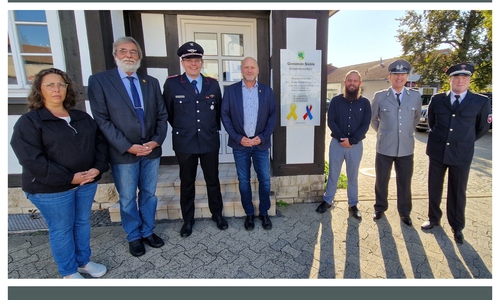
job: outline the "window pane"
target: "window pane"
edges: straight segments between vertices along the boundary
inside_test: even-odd
[[[214,56],[218,55],[217,40],[217,34],[215,33],[194,33],[195,42],[199,44],[203,47],[204,51],[204,55],[214,55]]]
[[[8,58],[8,84],[17,84],[17,79],[14,65],[12,56],[9,55]]]
[[[27,25],[18,25],[18,30],[22,52],[25,53],[51,53],[49,36],[47,26]]]
[[[241,61],[237,61],[223,60],[223,80],[226,81],[231,81],[236,82],[241,80]]]
[[[41,10],[16,10],[15,13],[15,17],[16,21],[21,21],[40,22],[46,22],[46,20],[45,11]]]
[[[35,76],[40,70],[53,67],[53,61],[51,56],[25,56],[23,57],[25,69],[28,83],[32,82]]]
[[[219,77],[218,72],[218,61],[216,60],[204,60],[203,63],[202,73],[206,76],[212,77],[216,79],[220,78]]]
[[[243,48],[243,35],[241,34],[222,34],[222,55],[227,56],[238,56],[242,57],[244,55]]]

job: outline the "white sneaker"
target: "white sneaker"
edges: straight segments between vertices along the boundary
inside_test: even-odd
[[[86,274],[90,274],[91,276],[96,278],[101,277],[107,272],[107,270],[105,266],[101,264],[95,263],[91,261],[85,266],[83,267],[78,267],[78,272]]]
[[[77,273],[74,273],[66,277],[63,277],[63,279],[85,279],[80,273],[76,272]]]

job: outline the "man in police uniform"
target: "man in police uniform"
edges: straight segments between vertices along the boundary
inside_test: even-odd
[[[397,190],[397,208],[402,222],[409,226],[413,226],[410,214],[412,208],[411,197],[411,180],[413,172],[414,132],[421,115],[421,97],[419,92],[405,88],[411,68],[410,63],[401,59],[393,62],[388,66],[389,74],[390,88],[375,93],[372,103],[372,113],[371,126],[377,133],[376,157],[375,164],[376,177],[375,188],[376,202],[374,206],[375,211],[373,215],[374,220],[379,220],[388,208],[388,187],[393,163],[395,167]]]
[[[462,63],[450,67],[445,73],[450,76],[451,91],[434,95],[431,99],[428,109],[428,119],[430,130],[428,138],[426,153],[429,157],[428,187],[429,201],[428,221],[424,222],[420,228],[427,230],[439,225],[442,214],[440,207],[446,170],[448,171],[447,204],[446,202],[447,218],[454,235],[455,242],[462,245],[464,238],[462,231],[465,225],[466,190],[470,168],[474,152],[474,143],[488,132],[491,112],[491,102],[488,97],[467,91],[475,68],[471,64]]]
[[[172,136],[173,146],[180,168],[181,189],[180,202],[184,223],[180,231],[181,237],[187,237],[191,235],[194,223],[195,201],[195,182],[199,159],[206,183],[209,206],[212,216],[212,220],[216,222],[219,229],[224,230],[228,228],[228,223],[222,215],[223,205],[218,174],[220,141],[219,143],[221,92],[217,80],[203,76],[201,70],[203,63],[202,58],[204,51],[200,45],[194,42],[187,42],[178,49],[177,54],[181,59],[181,63],[185,71],[185,74],[168,77],[164,85],[163,97],[168,111],[168,121],[172,127]]]

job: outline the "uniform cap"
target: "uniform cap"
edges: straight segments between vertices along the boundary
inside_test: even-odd
[[[388,69],[389,73],[392,74],[409,74],[411,70],[411,66],[409,62],[405,60],[401,59],[394,61],[393,62],[389,64]]]
[[[181,58],[197,57],[200,58],[203,56],[204,52],[203,48],[198,44],[192,41],[188,42],[187,42],[178,48],[177,55]]]
[[[464,63],[459,63],[461,64],[457,64],[450,67],[448,69],[446,72],[447,75],[452,76],[464,75],[468,76],[472,76],[472,75],[474,71],[474,66],[470,64]]]

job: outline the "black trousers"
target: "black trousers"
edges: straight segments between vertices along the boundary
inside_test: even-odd
[[[377,211],[385,212],[388,208],[388,188],[392,166],[394,163],[396,176],[397,194],[397,207],[398,211],[401,216],[409,216],[412,208],[411,189],[411,180],[413,172],[413,154],[408,156],[400,157],[396,157],[388,156],[377,153],[375,163],[376,178],[375,185],[375,196],[376,196],[374,208]]]
[[[465,226],[465,218],[466,192],[470,168],[470,165],[461,166],[455,165],[446,165],[437,160],[430,158],[429,163],[428,185],[429,203],[429,209],[428,216],[430,221],[435,223],[440,221],[442,214],[440,207],[442,197],[444,180],[446,171],[448,170],[448,177],[447,198],[446,205],[447,217],[450,227],[456,230],[462,230]]]
[[[180,153],[176,152],[176,156],[178,160],[180,168],[181,191],[180,196],[180,202],[182,214],[184,221],[194,221],[195,205],[195,185],[198,162],[199,159],[206,184],[209,208],[212,215],[217,216],[222,215],[223,203],[221,193],[219,178],[219,155],[218,151],[214,151],[202,154],[194,154]]]

